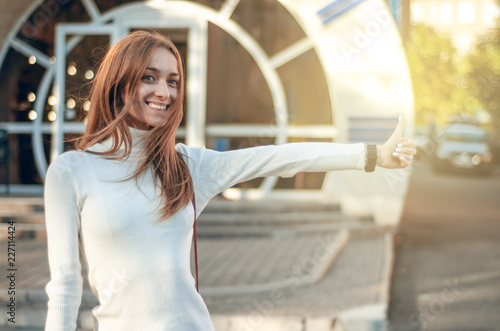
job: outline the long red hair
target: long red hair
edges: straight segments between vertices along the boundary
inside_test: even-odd
[[[183,60],[178,50],[169,38],[157,32],[141,31],[135,31],[117,42],[107,53],[101,63],[92,84],[91,95],[91,105],[88,113],[86,128],[83,135],[76,143],[76,148],[85,151],[91,146],[111,137],[114,141],[112,146],[107,152],[97,153],[119,159],[126,158],[131,154],[132,140],[127,123],[131,106],[129,102],[125,103],[122,96],[126,88],[132,94],[136,93],[137,86],[155,50],[159,47],[165,48],[173,54],[177,61],[179,75],[178,94],[177,99],[169,108],[170,115],[163,124],[149,130],[140,164],[131,178],[135,178],[152,166],[159,182],[164,203],[161,211],[162,219],[165,220],[190,203],[194,194],[193,184],[188,168],[181,155],[175,150],[175,133],[183,117],[184,77]],[[116,156],[115,154],[123,144],[125,154]]]

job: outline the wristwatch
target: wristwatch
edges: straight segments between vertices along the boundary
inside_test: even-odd
[[[377,158],[377,146],[375,145],[367,145],[366,148],[366,157],[365,168],[365,172],[373,172],[375,169]]]

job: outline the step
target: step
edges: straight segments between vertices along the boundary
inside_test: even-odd
[[[206,211],[213,212],[222,213],[226,212],[230,213],[234,212],[251,213],[256,211],[265,213],[280,212],[336,211],[341,210],[337,204],[318,202],[284,201],[232,201],[219,198],[213,198],[205,208]],[[39,196],[31,197],[7,196],[0,196],[0,211],[12,211],[16,212],[43,211],[44,207],[44,202],[43,197]]]
[[[45,216],[43,211],[31,211],[20,212],[0,210],[0,240],[6,240],[9,236],[9,231],[14,230],[16,238],[37,238],[42,239],[46,238]]]
[[[26,212],[35,211],[43,211],[44,207],[44,202],[43,197],[38,196],[34,197],[29,197],[7,196],[0,196],[0,211],[9,211],[22,213]]]
[[[340,211],[339,205],[330,203],[316,202],[288,201],[272,201],[267,200],[257,201],[235,200],[226,200],[218,198],[214,198],[207,205],[204,210],[209,212],[222,213],[226,212],[230,213],[237,212],[247,213],[262,212],[266,213],[281,212],[301,212],[324,211]]]
[[[34,223],[45,224],[45,215],[43,210],[39,211],[28,210],[22,212],[18,211],[4,210],[0,210],[0,221],[3,222],[9,221],[11,219],[15,219],[17,223]]]
[[[325,225],[324,230],[339,228],[339,222],[374,222],[370,217],[354,217],[343,215],[339,210],[338,205],[321,203],[278,201],[231,201],[215,198],[208,205],[197,221],[200,236],[234,235],[241,234],[252,236],[267,235],[291,226],[295,230],[307,230],[312,224],[319,225]],[[0,197],[0,240],[8,238],[9,221],[14,221],[16,229],[16,238],[34,238],[45,239],[46,235],[44,224],[45,220],[43,205],[43,197],[5,197]]]
[[[46,238],[44,208],[43,201],[43,197],[39,196],[26,197],[12,196],[0,196],[0,240],[6,240],[9,236],[9,222],[15,222],[15,238],[38,238],[42,239]]]
[[[8,321],[8,317],[1,313],[0,320],[0,331],[6,330],[13,331],[44,331],[44,329],[47,313],[46,304],[36,303],[32,303],[28,304],[19,304],[16,308],[15,324]],[[93,321],[90,307],[86,307],[80,310],[77,320],[78,331],[93,331]]]
[[[258,225],[281,224],[298,224],[325,223],[347,221],[368,220],[371,218],[365,217],[357,217],[344,215],[338,211],[305,211],[283,212],[245,212],[239,211],[223,213],[210,211],[204,211],[198,218],[198,223],[208,223],[212,225],[226,225],[231,224],[236,225],[247,224],[249,223]]]
[[[302,331],[359,331],[355,330],[339,329],[335,328],[335,319],[331,317],[313,317],[309,316],[305,317],[275,316],[263,316],[256,327],[249,327],[248,319],[255,320],[254,316],[213,315],[212,314],[211,318],[216,331],[252,330],[253,331],[289,331],[293,330]],[[46,313],[34,310],[26,313],[26,317],[32,322],[26,324],[33,324],[30,326],[18,324],[0,325],[0,331],[45,331],[44,324]],[[78,317],[78,327],[75,331],[94,331],[91,311],[81,311]],[[366,331],[372,329],[362,329]],[[374,329],[372,331],[380,331]],[[242,327],[237,329],[236,327]]]

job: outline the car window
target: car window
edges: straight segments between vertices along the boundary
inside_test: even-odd
[[[484,142],[486,139],[485,135],[481,133],[475,132],[445,132],[444,134],[444,138],[446,141],[461,142]]]

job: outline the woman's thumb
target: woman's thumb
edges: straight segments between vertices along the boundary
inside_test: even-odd
[[[397,139],[398,143],[402,138],[403,136],[404,120],[404,119],[400,114],[398,123],[393,133],[394,138]]]
[[[399,119],[397,125],[394,130],[387,142],[388,146],[394,146],[398,144],[402,139],[403,135],[402,136],[403,132],[404,121],[402,116],[400,114]]]

